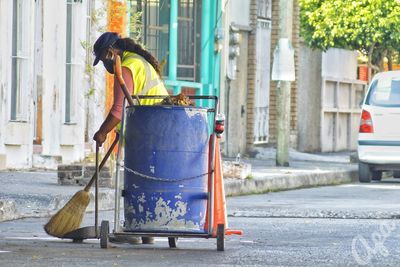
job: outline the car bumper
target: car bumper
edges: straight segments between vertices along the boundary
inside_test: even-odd
[[[360,161],[362,162],[374,164],[381,164],[385,165],[392,164],[400,164],[400,141],[372,141],[360,140],[358,146],[358,156]]]

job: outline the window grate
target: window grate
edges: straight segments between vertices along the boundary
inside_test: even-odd
[[[178,19],[178,41],[177,58],[178,62],[177,71],[177,75],[180,80],[199,82],[200,48],[199,44],[200,42],[201,22],[201,1],[189,0],[179,0]],[[169,46],[169,31],[170,9],[170,0],[131,0],[130,3],[133,12],[142,12],[142,34],[141,39],[147,50],[153,54],[158,59],[160,63],[164,61],[168,62]],[[168,73],[168,63],[163,69],[163,73],[166,77]]]

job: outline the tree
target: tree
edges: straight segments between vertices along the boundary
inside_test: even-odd
[[[383,69],[383,60],[385,56],[389,59],[389,67],[391,67],[392,60],[392,56],[398,56],[400,49],[400,2],[396,0],[299,0],[300,4],[300,12],[301,34],[305,41],[310,47],[325,50],[332,47],[354,50],[358,50],[368,56],[368,63],[371,68],[378,71]]]

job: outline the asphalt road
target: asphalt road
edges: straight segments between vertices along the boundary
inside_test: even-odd
[[[398,180],[386,180],[382,183],[372,183],[368,185],[355,184],[297,190],[259,195],[228,198],[229,228],[244,230],[244,236],[227,236],[224,252],[216,252],[216,239],[179,239],[178,249],[169,249],[166,238],[156,238],[155,245],[140,245],[116,244],[107,250],[99,248],[99,240],[90,240],[80,244],[47,236],[42,229],[42,225],[46,222],[46,218],[27,219],[0,223],[0,266],[133,266],[137,265],[154,266],[229,266],[237,265],[258,266],[362,266],[400,266],[400,221],[398,220],[400,212],[399,194],[400,184]],[[111,220],[113,212],[102,212],[99,217]],[[89,225],[93,220],[93,214],[87,214],[84,224]]]

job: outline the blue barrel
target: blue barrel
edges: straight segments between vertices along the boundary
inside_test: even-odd
[[[208,133],[207,110],[203,108],[172,106],[136,106],[128,108],[126,119],[125,146],[124,210],[125,220],[124,231],[147,232],[167,232],[204,233],[205,216],[207,207],[209,139]]]

